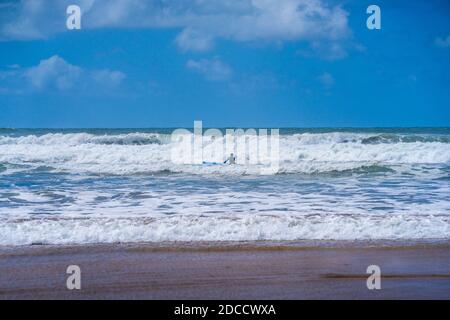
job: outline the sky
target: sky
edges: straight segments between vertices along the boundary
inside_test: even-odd
[[[26,0],[22,1],[0,0],[0,128],[111,128],[192,127],[194,120],[201,120],[206,127],[450,127],[450,0],[387,1],[371,0],[148,0]],[[79,5],[82,13],[80,30],[68,30],[66,8],[72,4]],[[369,30],[365,24],[369,15],[366,10],[373,3],[381,8],[381,29]]]

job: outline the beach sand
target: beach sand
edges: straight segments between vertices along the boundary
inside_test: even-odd
[[[126,244],[70,246],[48,246],[42,245],[19,247],[0,247],[0,299],[419,299],[450,299],[450,241],[408,244],[391,242],[341,242],[306,242],[196,243]],[[78,265],[81,269],[81,290],[70,291],[66,287],[66,268],[70,265]],[[367,277],[366,270],[369,265],[378,265],[381,269],[381,290],[368,290],[366,284]]]

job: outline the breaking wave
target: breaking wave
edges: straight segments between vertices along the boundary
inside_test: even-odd
[[[46,168],[50,171],[73,173],[111,174],[115,175],[128,174],[180,173],[197,174],[226,174],[251,175],[260,173],[260,166],[247,164],[238,158],[239,166],[216,166],[209,167],[198,165],[176,164],[171,161],[171,149],[174,145],[167,134],[133,132],[121,134],[61,133],[49,133],[41,135],[30,134],[18,136],[8,135],[0,135],[0,174],[7,174],[22,171]],[[430,134],[357,133],[345,132],[330,132],[326,133],[305,133],[285,134],[280,136],[279,174],[295,173],[308,174],[341,172],[348,173],[400,172],[414,174],[419,174],[447,168],[450,163],[450,136],[445,134],[436,135]]]
[[[33,135],[21,136],[17,137],[11,136],[0,136],[0,145],[81,145],[88,144],[111,145],[137,145],[162,144],[163,142],[159,134],[142,133],[132,133],[117,135],[97,135],[85,133],[67,133],[69,134],[55,133],[57,134]]]
[[[317,215],[306,216],[284,215],[254,215],[202,216],[183,215],[152,218],[77,218],[0,220],[0,245],[62,244],[111,243],[178,241],[221,241],[296,240],[345,240],[446,239],[450,238],[450,222],[448,216],[429,216],[393,215],[389,216]]]

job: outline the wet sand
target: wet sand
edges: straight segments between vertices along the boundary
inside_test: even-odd
[[[305,243],[192,243],[96,245],[82,246],[52,246],[0,247],[0,299],[450,299],[450,241],[406,244],[380,242],[372,243],[339,242]],[[68,265],[78,265],[81,269],[82,289],[71,291],[66,288],[66,269]],[[366,270],[369,265],[379,265],[382,275],[381,290],[368,290],[366,286]]]

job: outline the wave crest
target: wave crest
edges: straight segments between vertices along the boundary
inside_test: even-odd
[[[52,171],[74,173],[114,174],[171,173],[206,174],[224,174],[251,175],[260,173],[261,166],[249,164],[238,158],[239,166],[208,166],[181,164],[176,164],[171,161],[171,149],[175,145],[170,142],[170,134],[137,133],[102,135],[83,133],[50,133],[39,136],[34,135],[18,136],[0,136],[0,163],[4,166],[0,171],[0,175],[18,171],[48,168]],[[399,140],[398,136],[393,137],[380,134],[346,133],[335,132],[318,134],[308,133],[280,136],[279,174],[298,173],[309,174],[342,172],[356,174],[375,173],[406,172],[411,174],[438,173],[442,175],[441,168],[448,168],[450,161],[450,148],[444,137],[430,139],[411,136],[407,142]],[[449,171],[443,170],[447,177]]]
[[[420,239],[446,239],[450,237],[450,222],[448,217],[440,216],[427,216],[429,217],[396,214],[391,216],[333,215],[317,215],[305,216],[283,215],[243,215],[217,216],[200,216],[186,215],[150,218],[90,218],[86,219],[62,218],[7,220],[0,221],[0,245],[61,244],[109,243],[155,242],[168,241],[221,241],[294,240],[343,240]]]
[[[146,133],[133,133],[114,135],[97,135],[85,133],[72,133],[68,134],[56,133],[51,133],[39,136],[35,135],[29,135],[16,137],[10,136],[0,136],[0,145],[72,145],[70,146],[87,144],[124,145],[137,145],[162,144],[163,140],[160,134]]]

